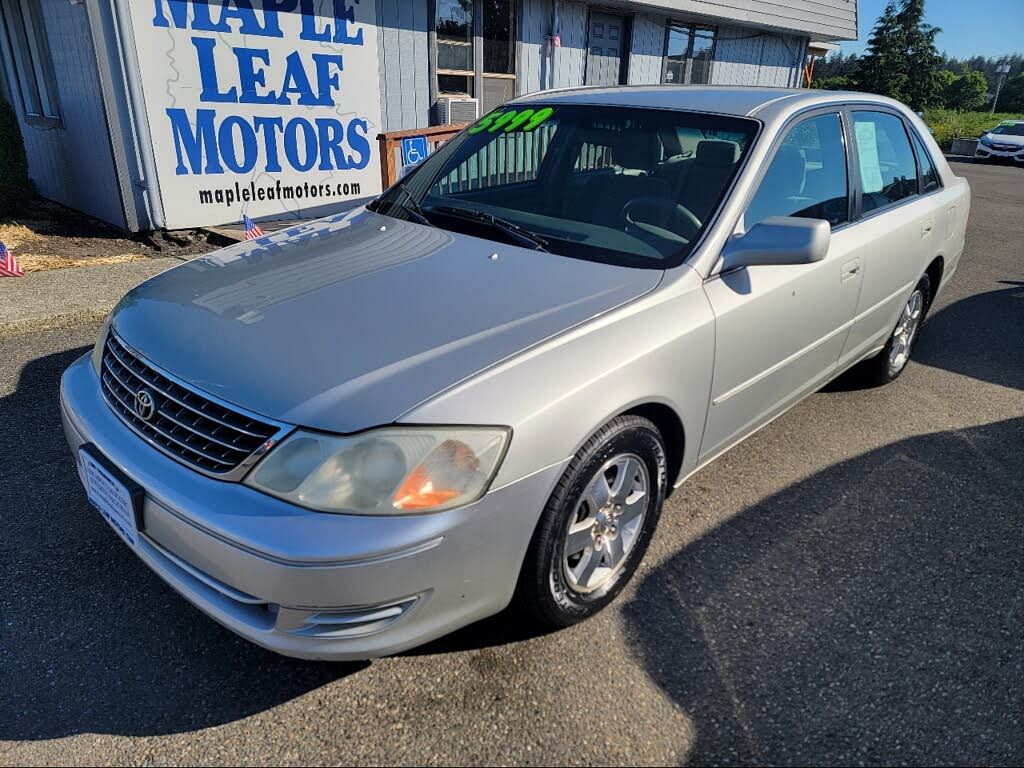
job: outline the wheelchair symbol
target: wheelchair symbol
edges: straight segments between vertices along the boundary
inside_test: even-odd
[[[412,166],[417,165],[424,161],[428,155],[428,150],[426,137],[419,136],[406,138],[402,139],[402,147],[403,165],[408,166]]]

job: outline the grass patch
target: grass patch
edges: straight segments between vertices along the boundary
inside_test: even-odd
[[[10,249],[19,249],[27,244],[40,241],[45,238],[24,225],[9,221],[0,221],[0,242],[3,242]]]
[[[140,254],[119,254],[104,256],[82,257],[78,258],[54,255],[40,255],[28,253],[18,257],[20,264],[26,273],[37,272],[73,267],[90,267],[125,263],[146,260],[150,257]]]
[[[1024,115],[1012,113],[964,112],[940,108],[925,110],[924,120],[932,131],[937,142],[943,150],[949,150],[953,138],[977,138],[1003,120],[1024,119]]]

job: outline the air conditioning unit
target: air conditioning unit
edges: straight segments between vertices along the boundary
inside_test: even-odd
[[[467,97],[441,97],[438,101],[438,118],[440,124],[454,124],[475,122],[479,117],[479,99]]]

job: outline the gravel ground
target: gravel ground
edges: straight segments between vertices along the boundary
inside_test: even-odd
[[[86,503],[61,435],[56,399],[58,373],[91,343],[96,325],[56,329],[0,341],[0,509],[6,527],[0,545],[0,761],[9,764],[565,763],[726,764],[1021,764],[1024,760],[1024,504],[1024,271],[1021,260],[1024,170],[957,164],[975,188],[967,255],[952,287],[935,307],[906,374],[890,387],[865,392],[844,379],[819,392],[690,480],[671,498],[644,567],[626,593],[600,617],[548,636],[531,636],[512,618],[498,616],[409,655],[363,664],[312,664],[276,657],[231,635],[185,603],[134,558]]]

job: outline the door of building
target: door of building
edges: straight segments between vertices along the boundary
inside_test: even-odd
[[[597,11],[591,11],[589,20],[587,65],[585,81],[586,85],[616,85],[624,83],[627,69],[626,59],[629,49],[629,20],[624,16]]]

